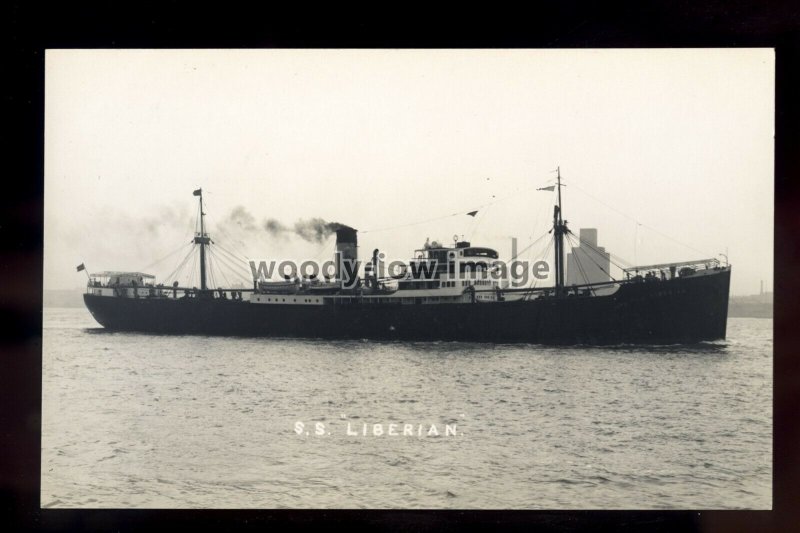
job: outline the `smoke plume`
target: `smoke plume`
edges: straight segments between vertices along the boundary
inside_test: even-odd
[[[315,217],[308,219],[301,219],[297,221],[290,227],[273,218],[264,219],[261,224],[257,226],[255,217],[242,206],[238,206],[226,217],[225,222],[227,226],[233,225],[238,229],[250,233],[255,233],[263,230],[271,237],[286,237],[297,236],[308,242],[321,244],[333,233],[346,225],[336,222],[328,222],[321,218]]]
[[[263,229],[268,233],[272,235],[280,235],[285,233],[288,229],[280,222],[274,219],[266,219],[263,224]]]
[[[306,241],[317,243],[321,243],[334,232],[345,225],[335,222],[327,222],[320,218],[313,218],[306,220],[298,220],[294,225],[294,232]]]
[[[248,212],[244,207],[238,206],[231,211],[227,218],[227,222],[233,224],[246,231],[252,231],[256,229],[255,219],[253,215]]]

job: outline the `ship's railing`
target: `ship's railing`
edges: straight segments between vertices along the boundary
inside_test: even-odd
[[[568,285],[563,287],[563,295],[595,295],[599,293],[607,293],[609,289],[625,284],[668,281],[672,279],[684,278],[702,274],[706,271],[725,270],[728,266],[723,267],[717,259],[700,260],[640,266],[624,269],[625,279],[579,284]],[[500,296],[505,293],[544,296],[550,296],[555,295],[555,287],[551,286],[544,287],[533,287],[480,289],[476,288],[473,292],[497,292]]]
[[[720,267],[720,261],[714,257],[710,259],[706,259],[668,263],[630,267],[622,270],[625,274],[653,271],[663,271],[670,270],[674,268],[678,271],[678,269],[691,268],[694,270],[703,269],[708,270],[718,268]]]
[[[251,288],[216,288],[203,291],[195,287],[168,286],[157,284],[98,284],[89,282],[85,291],[90,294],[128,298],[167,298],[172,299],[191,298],[236,299],[240,299],[244,293],[251,293],[255,291]]]
[[[638,266],[633,266],[623,270],[626,280],[637,281],[667,280],[682,277],[688,277],[703,271],[718,270],[722,268],[720,261],[714,258],[697,260],[658,264]]]

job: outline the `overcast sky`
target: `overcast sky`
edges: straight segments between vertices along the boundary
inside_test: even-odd
[[[162,277],[172,272],[188,250],[197,209],[192,190],[203,187],[211,238],[239,256],[258,258],[328,258],[334,242],[311,243],[289,233],[275,236],[262,229],[266,218],[289,227],[312,216],[357,227],[362,258],[378,247],[391,258],[406,259],[429,238],[451,243],[454,235],[498,249],[503,259],[510,256],[510,236],[518,236],[520,250],[547,231],[552,216],[553,194],[534,190],[552,183],[558,165],[564,181],[564,212],[571,228],[597,227],[599,244],[627,263],[646,264],[712,257],[727,250],[733,267],[732,294],[758,293],[760,279],[772,286],[773,220],[774,53],[767,49],[720,50],[372,51],[268,50],[249,51],[49,50],[46,59],[44,288],[80,288],[87,278],[74,268],[83,261],[90,271],[143,269]],[[534,259],[545,251],[547,236],[522,257]]]

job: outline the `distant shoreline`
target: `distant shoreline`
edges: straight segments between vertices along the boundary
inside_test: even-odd
[[[744,306],[734,305],[729,306],[728,317],[731,318],[773,318],[773,310],[771,304],[763,304],[761,305]]]
[[[728,317],[734,317],[765,318],[773,318],[773,292],[767,292],[762,294],[743,296],[734,296],[729,298],[729,306]]]
[[[43,290],[43,307],[48,308],[77,308],[84,307],[83,296],[83,290]]]

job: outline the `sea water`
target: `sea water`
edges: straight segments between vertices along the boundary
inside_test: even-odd
[[[60,508],[237,508],[614,509],[767,509],[771,507],[772,455],[772,319],[729,318],[727,340],[690,346],[549,347],[523,344],[346,341],[153,335],[109,332],[98,325],[84,308],[44,309],[41,506]]]

